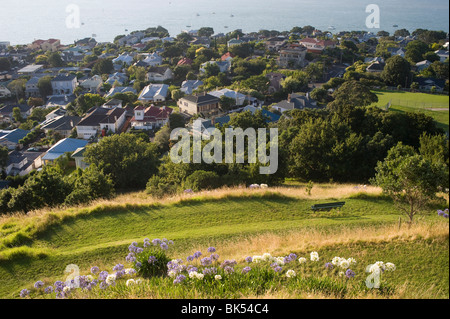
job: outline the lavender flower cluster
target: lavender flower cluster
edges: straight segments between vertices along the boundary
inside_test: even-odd
[[[448,219],[449,217],[449,210],[448,208],[446,209],[443,211],[444,210],[439,210],[437,211],[438,215]]]

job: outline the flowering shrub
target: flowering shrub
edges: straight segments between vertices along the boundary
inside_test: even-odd
[[[169,248],[169,246],[174,243],[165,239],[154,239],[150,242],[149,238],[144,240],[143,247],[139,247],[135,241],[128,247],[129,253],[126,258],[126,260],[132,263],[134,268],[139,275],[146,278],[156,276],[164,276],[167,272],[167,266],[170,259],[166,253]]]
[[[197,251],[183,259],[171,259],[167,254],[169,247],[173,242],[166,239],[145,239],[142,246],[134,241],[128,248],[128,254],[124,260],[132,267],[119,263],[112,267],[112,271],[102,270],[96,266],[90,267],[90,274],[77,277],[73,280],[65,282],[57,281],[50,286],[42,281],[37,281],[31,290],[25,289],[20,290],[20,297],[25,298],[35,295],[54,295],[57,299],[70,297],[75,288],[85,292],[95,290],[99,294],[104,295],[104,290],[123,291],[138,286],[143,282],[139,277],[156,277],[157,282],[168,287],[178,287],[175,291],[194,291],[227,298],[239,296],[239,291],[248,291],[255,294],[263,293],[275,287],[285,287],[296,290],[317,291],[338,296],[343,296],[351,289],[362,291],[361,279],[368,275],[362,272],[357,273],[354,268],[357,264],[354,258],[335,257],[323,264],[319,263],[321,259],[318,252],[312,251],[308,258],[291,253],[285,256],[273,256],[269,253],[253,256],[248,256],[239,262],[233,259],[229,260],[221,260],[214,247],[209,247],[205,252]],[[396,266],[392,263],[379,261],[366,268],[366,272],[373,274],[396,271]]]

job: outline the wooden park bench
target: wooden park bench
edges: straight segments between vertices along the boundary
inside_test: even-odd
[[[335,203],[330,203],[318,204],[314,205],[311,207],[313,211],[320,210],[330,210],[334,208],[340,208],[345,205],[345,202],[333,202]]]

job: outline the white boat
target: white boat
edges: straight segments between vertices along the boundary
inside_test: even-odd
[[[333,26],[329,26],[328,29],[330,30],[334,30],[337,29]]]

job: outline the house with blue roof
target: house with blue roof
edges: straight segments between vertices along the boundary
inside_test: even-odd
[[[0,146],[3,146],[8,148],[8,150],[12,150],[16,149],[20,145],[19,141],[23,139],[30,131],[19,129],[14,129],[16,130],[8,131],[3,131],[0,135]]]
[[[66,153],[72,153],[81,148],[85,147],[88,143],[88,141],[84,140],[69,138],[61,140],[52,147],[46,153],[42,158],[44,165],[52,163],[58,158],[62,156]]]

